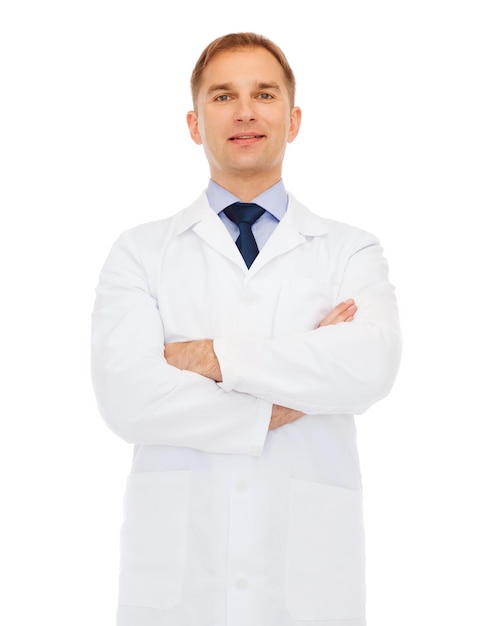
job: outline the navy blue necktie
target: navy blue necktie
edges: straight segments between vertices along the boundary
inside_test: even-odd
[[[237,202],[223,209],[228,218],[238,225],[240,232],[239,236],[236,241],[236,243],[243,257],[249,269],[259,252],[252,230],[252,226],[261,216],[266,211],[261,207],[254,203],[245,203]]]

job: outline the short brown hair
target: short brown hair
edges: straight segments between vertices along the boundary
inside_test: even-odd
[[[280,48],[273,42],[262,35],[249,32],[243,32],[241,33],[232,33],[218,38],[211,42],[205,49],[200,56],[192,72],[190,83],[194,108],[196,109],[198,92],[200,87],[200,83],[204,69],[214,56],[221,52],[243,48],[250,48],[260,47],[265,49],[273,55],[280,64],[285,75],[289,92],[291,106],[294,106],[295,96],[295,77],[286,57]]]

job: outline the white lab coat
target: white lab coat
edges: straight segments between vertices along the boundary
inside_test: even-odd
[[[235,244],[203,193],[195,203],[173,217],[125,231],[114,245],[101,274],[93,316],[93,382],[100,409],[111,430],[136,447],[126,491],[121,539],[121,564],[117,626],[365,626],[364,542],[360,475],[353,414],[362,412],[389,392],[396,375],[400,353],[400,334],[395,296],[377,238],[364,231],[314,215],[291,196],[286,214],[248,271]],[[213,337],[223,376],[222,384],[168,365],[163,356],[164,343]],[[358,313],[354,322],[314,329],[333,306],[350,297],[356,298]],[[273,402],[306,412],[306,416],[274,431],[267,431]]]

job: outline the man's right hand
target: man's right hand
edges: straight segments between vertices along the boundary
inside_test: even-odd
[[[272,430],[297,420],[305,414],[301,412],[291,409],[277,405],[273,405],[272,410],[271,418],[268,430]]]
[[[357,308],[353,299],[348,299],[334,307],[323,319],[318,325],[318,328],[325,326],[337,324],[341,322],[349,322],[353,321]],[[304,415],[302,412],[278,405],[273,405],[269,430],[272,430],[295,421]]]

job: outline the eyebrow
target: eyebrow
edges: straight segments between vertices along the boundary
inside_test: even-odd
[[[262,83],[258,83],[257,86],[260,89],[280,89],[280,87],[277,82],[266,83],[260,82]]]
[[[208,94],[211,93],[218,91],[229,91],[233,88],[231,83],[222,83],[220,84],[214,84],[209,87],[207,91]]]

